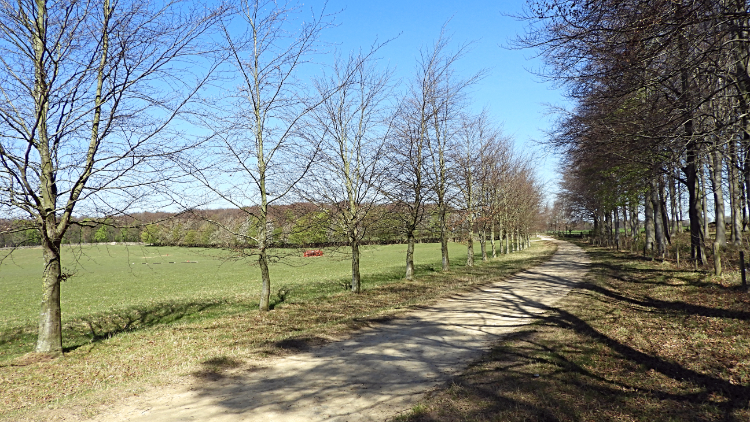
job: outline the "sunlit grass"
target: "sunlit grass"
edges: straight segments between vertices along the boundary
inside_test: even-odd
[[[63,271],[74,275],[62,284],[61,305],[65,322],[99,313],[165,302],[204,302],[227,301],[251,305],[259,300],[260,276],[255,257],[231,259],[229,253],[221,250],[192,248],[96,245],[79,247],[65,246],[63,252]],[[274,255],[288,255],[271,266],[272,290],[275,294],[281,288],[292,290],[288,300],[299,300],[311,291],[326,294],[340,291],[350,278],[351,264],[343,248],[337,251],[328,249],[323,257],[303,258],[298,250],[278,250]],[[36,324],[41,296],[41,276],[43,265],[41,249],[21,249],[16,251],[0,265],[0,296],[4,305],[0,308],[0,330],[16,327]],[[361,270],[365,285],[396,279],[401,276],[405,251],[405,245],[362,247]],[[439,244],[417,244],[415,263],[419,270],[423,271],[439,263]],[[450,244],[450,252],[456,259],[455,265],[460,266],[465,250],[461,244]]]

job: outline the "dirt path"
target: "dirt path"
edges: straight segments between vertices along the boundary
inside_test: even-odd
[[[215,382],[208,381],[180,391],[155,393],[130,400],[98,415],[97,421],[382,421],[408,409],[430,388],[445,381],[483,353],[504,334],[528,323],[547,306],[562,298],[585,273],[588,260],[581,248],[560,241],[558,251],[549,262],[504,281],[499,282],[362,331],[347,340],[333,343],[276,361],[270,366],[243,373]]]

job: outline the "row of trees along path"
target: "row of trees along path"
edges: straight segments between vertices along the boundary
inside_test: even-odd
[[[205,214],[205,221],[243,241],[232,250],[240,257],[253,257],[260,270],[262,285],[259,308],[268,311],[271,285],[268,263],[283,257],[270,247],[273,208],[298,201],[312,204],[335,221],[336,229],[345,233],[352,257],[352,292],[360,292],[359,247],[371,221],[389,205],[403,211],[401,225],[408,241],[405,278],[413,277],[414,230],[427,218],[438,221],[443,271],[451,269],[448,253],[449,223],[459,221],[468,235],[468,266],[473,264],[473,241],[477,234],[486,260],[486,238],[525,245],[537,219],[541,191],[528,159],[516,153],[486,113],[470,115],[469,89],[485,72],[461,76],[456,67],[468,46],[453,46],[443,30],[433,45],[420,51],[412,79],[397,85],[390,70],[379,68],[375,56],[383,42],[348,56],[339,56],[320,73],[319,58],[329,56],[323,35],[334,23],[335,15],[324,10],[304,18],[300,9],[267,1],[246,1],[210,9],[182,2],[153,3],[145,0],[76,2],[24,1],[0,4],[0,78],[3,92],[0,108],[0,213],[11,218],[3,222],[3,233],[37,230],[44,255],[43,287],[36,352],[62,353],[61,280],[61,241],[71,226],[115,225],[132,211],[174,208],[199,217],[202,205],[231,206],[244,216],[244,225],[234,226]]]
[[[593,220],[597,241],[619,246],[623,241],[632,243],[639,233],[639,215],[645,215],[645,240],[639,245],[663,258],[674,234],[682,231],[684,215],[689,220],[690,244],[689,258],[697,265],[706,265],[711,215],[715,220],[714,250],[717,256],[726,245],[742,246],[743,232],[747,232],[750,201],[750,45],[750,15],[745,1],[616,1],[580,2],[561,0],[530,0],[523,17],[529,24],[528,35],[517,40],[520,47],[540,47],[547,64],[544,74],[566,87],[574,107],[563,112],[548,142],[564,154],[563,194],[557,206],[556,218]],[[623,226],[629,235],[620,237]]]

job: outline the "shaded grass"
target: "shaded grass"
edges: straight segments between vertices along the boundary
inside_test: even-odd
[[[274,311],[261,313],[256,310],[257,302],[251,298],[218,293],[177,300],[166,300],[156,297],[151,301],[75,317],[66,322],[66,354],[61,359],[48,359],[32,354],[16,354],[0,362],[0,414],[7,419],[52,420],[84,415],[97,404],[108,403],[127,395],[138,394],[147,385],[174,382],[180,383],[220,379],[237,366],[251,366],[267,357],[293,353],[346,335],[353,330],[377,321],[381,321],[411,307],[427,304],[436,299],[501,278],[546,261],[556,249],[553,244],[535,241],[530,249],[499,258],[473,268],[465,268],[454,263],[452,272],[446,274],[439,272],[439,261],[419,263],[418,279],[408,282],[401,279],[401,267],[390,257],[398,255],[400,262],[404,245],[374,247],[369,251],[371,262],[376,256],[385,257],[380,267],[371,268],[363,277],[364,292],[358,295],[345,292],[339,284],[348,277],[335,269],[337,260],[316,261],[322,272],[328,268],[328,273],[319,280],[310,280],[315,266],[303,266],[306,282],[293,283],[288,279],[276,280],[276,286],[287,286],[276,296]],[[19,329],[5,329],[0,340],[8,350],[9,344],[34,342],[33,336]],[[439,258],[439,245],[422,245],[438,252],[433,258]],[[461,245],[454,245],[454,257],[460,256]],[[348,261],[340,261],[348,269]]]
[[[403,421],[745,421],[750,420],[750,296],[733,282],[695,272],[677,270],[672,264],[645,261],[633,255],[612,252],[601,248],[586,248],[594,262],[588,280],[544,316],[539,322],[510,336],[446,387],[433,392],[421,403],[419,412],[412,412],[399,418]]]

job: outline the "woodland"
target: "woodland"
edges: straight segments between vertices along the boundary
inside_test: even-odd
[[[676,234],[689,231],[689,259],[697,266],[705,266],[710,255],[716,263],[727,246],[740,247],[748,227],[748,211],[750,203],[750,73],[750,39],[747,2],[741,1],[628,1],[622,2],[530,1],[523,18],[529,22],[529,32],[517,40],[519,46],[539,48],[546,64],[543,74],[565,87],[575,106],[558,112],[559,120],[548,136],[548,144],[564,155],[560,197],[553,213],[558,221],[591,221],[596,243],[618,246],[628,245],[663,258],[669,253]]]

